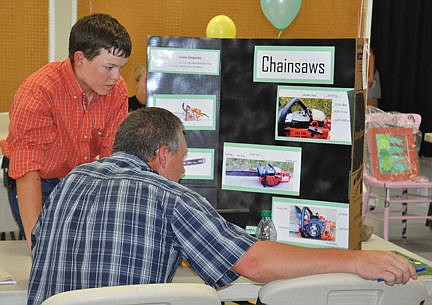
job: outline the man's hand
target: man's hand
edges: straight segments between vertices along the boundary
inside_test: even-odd
[[[385,283],[389,285],[402,284],[406,284],[410,279],[417,279],[416,271],[408,259],[392,252],[376,251],[355,251],[356,257],[354,260],[355,264],[355,273],[356,273],[363,278],[373,280],[383,279]]]

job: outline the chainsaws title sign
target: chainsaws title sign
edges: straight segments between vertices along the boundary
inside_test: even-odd
[[[334,74],[334,59],[335,47],[292,46],[255,46],[254,59],[254,82],[268,82],[303,83],[326,84],[333,84]]]

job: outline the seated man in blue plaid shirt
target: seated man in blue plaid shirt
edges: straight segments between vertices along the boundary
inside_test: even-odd
[[[207,200],[195,192],[177,182],[184,173],[183,161],[187,153],[187,149],[181,120],[168,111],[160,108],[143,108],[129,114],[118,129],[115,139],[112,156],[77,167],[63,179],[45,204],[37,224],[33,232],[37,239],[33,249],[33,260],[28,293],[28,304],[39,304],[50,296],[64,291],[85,288],[120,285],[170,282],[182,256],[186,259],[201,278],[209,285],[217,288],[229,284],[241,275],[257,282],[263,282],[315,273],[350,272],[367,279],[383,278],[388,284],[405,283],[411,278],[416,278],[415,270],[405,258],[390,252],[306,248],[269,241],[258,241],[239,227],[227,221],[219,215]]]

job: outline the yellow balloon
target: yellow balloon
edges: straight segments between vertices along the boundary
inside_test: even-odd
[[[214,17],[209,21],[209,22],[206,29],[206,33],[207,37],[212,38],[235,38],[236,36],[236,28],[235,24],[232,19],[224,15],[218,15]]]

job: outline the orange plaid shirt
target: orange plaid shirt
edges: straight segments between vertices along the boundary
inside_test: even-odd
[[[9,112],[10,120],[8,138],[0,143],[4,155],[10,159],[9,175],[16,179],[31,171],[39,171],[42,179],[62,178],[78,165],[95,160],[98,157],[110,156],[116,130],[123,119],[127,116],[128,106],[128,92],[124,80],[120,79],[110,93],[105,96],[94,94],[90,103],[75,77],[70,59],[66,59],[62,62],[51,62],[34,73],[21,84],[15,95],[13,104]]]

